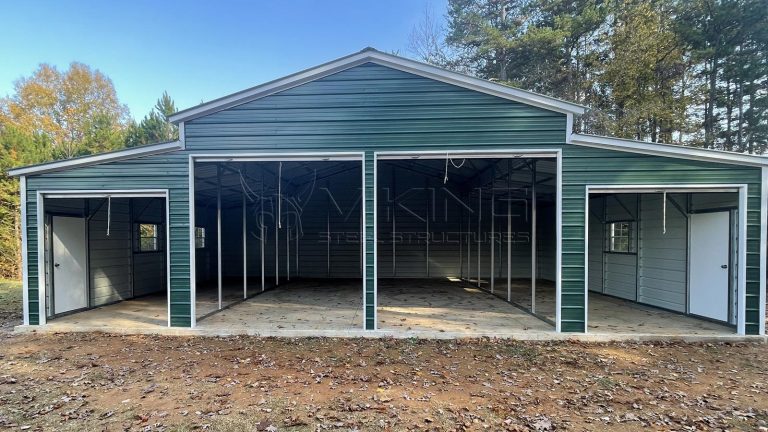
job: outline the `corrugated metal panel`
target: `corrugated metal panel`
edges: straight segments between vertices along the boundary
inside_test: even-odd
[[[604,283],[603,292],[609,295],[631,300],[636,300],[637,282],[637,253],[618,253],[604,252],[603,257],[603,279]],[[628,195],[609,195],[605,197],[604,214],[605,223],[624,221],[637,221],[638,212],[636,194]],[[636,232],[633,236],[634,247],[636,251]],[[635,231],[637,226],[635,223]]]
[[[111,212],[109,224],[110,233],[107,237],[107,226],[108,206],[101,200],[89,200],[91,207],[97,207],[88,224],[90,283],[90,306],[98,306],[130,298],[132,297],[131,267],[132,241],[128,199],[113,199],[111,205]]]
[[[605,211],[605,196],[590,198],[589,205],[589,214],[588,269],[588,290],[602,293],[604,290],[604,282],[603,278],[604,266],[603,259],[605,240],[605,227],[604,223]]]
[[[662,194],[641,194],[638,260],[638,301],[647,304],[681,312],[686,312],[687,282],[687,218],[674,206],[668,202],[666,214],[666,234],[662,229],[664,222]],[[666,199],[675,199],[681,206],[685,206],[685,197],[671,194]]]

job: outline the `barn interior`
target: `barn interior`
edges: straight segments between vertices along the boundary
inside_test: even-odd
[[[46,309],[45,314],[48,320],[62,327],[71,326],[80,328],[119,327],[147,327],[166,326],[168,321],[167,306],[166,204],[165,198],[147,197],[125,197],[117,195],[88,198],[44,197],[44,257]]]
[[[552,330],[555,319],[556,232],[556,160],[552,158],[478,158],[456,159],[444,156],[440,158],[418,157],[380,160],[377,167],[378,205],[378,318],[381,329],[446,331],[490,334],[524,330]]]
[[[201,324],[213,325],[234,320],[248,326],[299,330],[324,329],[356,329],[362,326],[362,317],[361,220],[361,162],[347,160],[198,162],[195,166],[195,231],[196,317]]]
[[[641,331],[652,333],[723,334],[736,332],[738,305],[737,291],[739,196],[737,192],[634,192],[630,190],[623,193],[590,193],[588,221],[588,256],[589,330],[597,332],[616,332]],[[626,310],[632,313],[615,313]]]

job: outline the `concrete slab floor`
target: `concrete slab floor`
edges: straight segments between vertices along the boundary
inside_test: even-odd
[[[359,329],[363,327],[362,308],[363,293],[361,280],[331,280],[327,281],[307,280],[295,280],[257,295],[245,301],[241,302],[199,321],[197,326],[202,329],[226,328],[224,329],[246,329],[251,332],[282,330],[340,330]]]
[[[51,319],[50,318],[47,325],[50,329],[65,331],[83,328],[90,328],[95,330],[115,328],[152,329],[167,327],[168,314],[167,309],[167,298],[164,292],[108,305]]]
[[[452,281],[445,279],[381,279],[378,285],[378,314],[379,328],[383,330],[448,332],[468,335],[479,334],[501,335],[509,332],[531,331],[549,332],[554,330],[552,326],[522,310],[486,292],[476,288],[465,282]]]
[[[378,336],[464,337],[469,336],[489,336],[552,339],[575,336],[565,334],[557,336],[550,325],[503,301],[466,283],[443,280],[384,280],[379,280]],[[295,281],[247,300],[199,321],[197,328],[187,331],[208,334],[238,334],[367,336],[374,333],[362,331],[362,288],[359,281],[351,280],[309,281]],[[734,337],[735,330],[730,327],[590,292],[589,301],[589,337],[598,340],[615,338],[651,338],[655,335],[667,337]],[[73,331],[86,330],[146,333],[184,330],[167,328],[167,301],[164,293],[126,301],[50,320],[45,331]],[[547,284],[541,284],[537,292],[537,303],[543,306],[554,301],[554,288],[546,289]],[[519,282],[520,292],[526,291],[524,282]]]

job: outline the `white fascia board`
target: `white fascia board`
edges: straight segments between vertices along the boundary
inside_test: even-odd
[[[181,111],[169,116],[169,120],[174,123],[190,120],[268,96],[365,63],[373,63],[480,92],[553,111],[565,114],[583,114],[587,107],[558,99],[446,70],[438,67],[371,49],[367,49],[360,52],[254,87]]]
[[[658,156],[670,157],[709,162],[724,163],[760,167],[768,166],[768,157],[715,150],[656,143],[582,134],[572,134],[571,143],[575,145]]]
[[[183,145],[181,141],[175,141],[166,143],[146,145],[117,151],[51,162],[12,169],[8,171],[8,175],[12,177],[40,174],[105,163],[170,152],[182,149]]]

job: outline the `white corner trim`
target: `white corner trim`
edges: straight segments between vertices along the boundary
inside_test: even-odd
[[[557,150],[556,177],[556,282],[556,310],[555,329],[557,333],[562,333],[562,261],[562,224],[563,220],[562,215],[563,186],[562,173],[563,163],[562,150]],[[585,297],[584,326],[585,334],[588,330],[587,309],[586,298]]]
[[[647,142],[583,134],[572,134],[570,142],[575,145],[644,154],[658,156],[671,157],[709,162],[726,163],[759,167],[768,166],[768,157],[762,156],[682,146]]]
[[[174,141],[166,143],[153,144],[125,149],[117,151],[63,160],[34,165],[12,169],[7,172],[10,177],[39,174],[104,163],[170,152],[182,149],[183,147],[181,141]]]
[[[190,286],[190,327],[194,329],[197,325],[196,320],[196,247],[195,228],[196,224],[195,211],[195,188],[194,159],[191,153],[188,158],[188,187],[189,201],[188,205],[189,237],[189,250]]]
[[[565,114],[583,114],[587,109],[580,105],[554,98],[457,73],[424,63],[371,49],[367,49],[306,70],[205,103],[170,115],[169,120],[174,123],[190,120],[264,97],[369,62],[469,89]]]
[[[29,284],[28,279],[29,275],[28,268],[28,262],[27,209],[27,195],[26,176],[20,176],[20,188],[21,231],[22,285],[23,307],[23,325],[29,325]]]
[[[185,128],[185,123],[181,121],[178,125],[178,130],[179,136],[178,140],[181,144],[181,149],[186,149]]]

